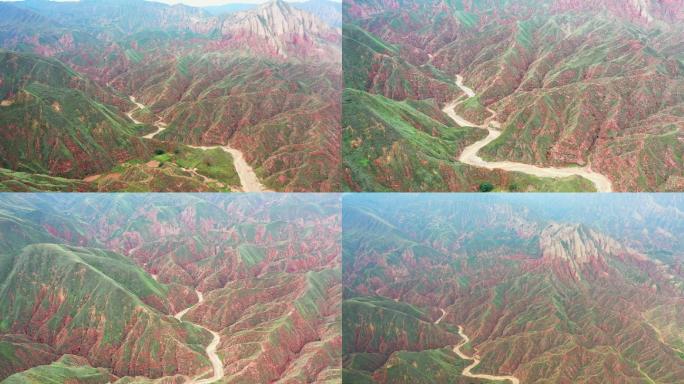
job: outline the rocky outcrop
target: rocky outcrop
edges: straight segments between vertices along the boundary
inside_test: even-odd
[[[221,25],[220,31],[224,38],[232,40],[232,44],[239,45],[248,44],[251,50],[283,57],[294,56],[313,56],[330,59],[335,59],[326,55],[334,55],[335,51],[339,52],[339,47],[333,46],[340,41],[339,31],[331,27],[312,14],[296,9],[281,0],[273,0],[255,9],[228,16]]]
[[[542,262],[551,265],[560,276],[569,277],[575,280],[582,280],[583,275],[595,276],[601,274],[607,276],[610,272],[610,259],[629,260],[638,264],[651,264],[646,256],[624,245],[607,235],[581,224],[563,224],[553,223],[541,231],[539,243]]]
[[[543,230],[540,236],[540,247],[543,261],[553,264],[563,274],[567,274],[580,281],[582,271],[589,269],[595,271],[606,270],[606,258],[626,252],[624,248],[613,239],[598,233],[580,224],[565,225],[561,224],[552,224]]]

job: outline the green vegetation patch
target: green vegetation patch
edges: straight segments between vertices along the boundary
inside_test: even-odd
[[[240,244],[237,249],[239,256],[243,263],[247,264],[248,266],[252,266],[261,262],[265,257],[265,249],[261,247],[250,244]]]
[[[112,382],[112,377],[106,369],[91,367],[85,358],[72,355],[65,355],[57,361],[51,364],[34,367],[22,372],[17,373],[6,378],[2,383],[5,384],[44,384],[48,383],[55,384],[83,383],[92,384],[104,384]]]

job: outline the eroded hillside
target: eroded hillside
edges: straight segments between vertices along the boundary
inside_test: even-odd
[[[520,383],[591,383],[595,382],[668,383],[684,381],[681,326],[684,297],[684,245],[678,240],[658,244],[659,238],[682,226],[680,197],[633,195],[612,199],[608,195],[493,197],[441,195],[348,195],[344,197],[343,246],[343,310],[344,382],[412,383],[469,382],[476,379]],[[658,214],[663,208],[676,213],[669,217]]]
[[[0,239],[4,250],[0,257],[0,343],[3,347],[2,379],[9,383],[43,377],[74,382],[99,377],[103,383],[158,382],[236,383],[249,382],[335,382],[340,379],[341,330],[339,306],[341,302],[340,251],[340,204],[338,196],[248,195],[233,197],[226,195],[85,195],[75,196],[49,195],[13,195],[2,200],[0,224],[4,234]]]

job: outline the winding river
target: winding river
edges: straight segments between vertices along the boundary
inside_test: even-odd
[[[477,167],[489,169],[500,169],[508,171],[519,172],[539,177],[559,178],[571,176],[581,176],[591,181],[598,192],[612,192],[612,182],[605,176],[591,170],[590,166],[580,167],[566,167],[562,168],[552,167],[541,167],[518,162],[504,161],[489,162],[478,156],[478,152],[501,135],[501,123],[495,119],[498,113],[487,107],[487,111],[491,114],[483,124],[475,124],[456,114],[454,107],[459,103],[456,99],[444,106],[443,111],[459,125],[482,128],[488,130],[488,136],[466,147],[458,158],[460,162]],[[456,85],[469,97],[475,96],[475,91],[463,84],[463,79],[462,75],[456,75]]]
[[[259,180],[251,166],[246,161],[241,151],[226,145],[222,146],[218,145],[214,146],[197,146],[184,144],[192,148],[206,150],[218,148],[230,154],[233,159],[233,163],[241,183],[243,192],[264,192],[269,191]],[[167,128],[167,124],[160,119],[153,124],[157,129],[156,131],[143,136],[143,138],[152,139]],[[133,117],[133,113],[140,109],[146,108],[146,106],[136,101],[135,97],[130,96],[130,100],[137,106],[126,114],[135,124],[144,124]]]
[[[465,354],[461,349],[465,344],[470,342],[469,337],[464,332],[463,327],[459,325],[459,334],[463,340],[453,348],[453,352],[457,354],[461,359],[474,361],[472,363],[463,369],[462,375],[467,377],[497,381],[509,381],[514,384],[520,384],[520,380],[514,376],[508,375],[494,375],[473,373],[472,371],[480,362],[479,356],[475,355],[471,357]],[[434,324],[438,324],[442,321],[446,314],[445,309],[439,308],[442,313],[440,318],[436,320]]]
[[[222,362],[216,351],[220,341],[220,335],[216,332],[196,323],[192,323],[192,324],[202,328],[211,333],[213,336],[211,343],[206,348],[206,353],[212,365],[213,371],[212,377],[198,380],[192,379],[186,384],[207,384],[214,383],[224,377],[224,370]],[[190,307],[186,308],[174,315],[175,318],[182,321],[182,317],[193,307],[203,302],[204,298],[203,294],[199,290],[195,290],[198,298],[198,302]]]

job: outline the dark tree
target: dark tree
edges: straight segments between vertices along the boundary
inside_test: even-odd
[[[485,182],[480,184],[479,189],[480,192],[489,192],[493,190],[494,188],[493,184],[492,184],[488,182]]]

